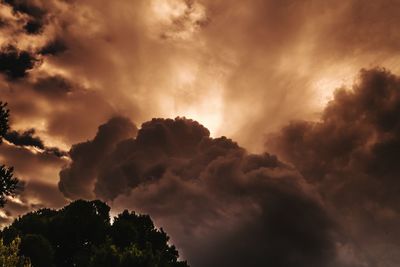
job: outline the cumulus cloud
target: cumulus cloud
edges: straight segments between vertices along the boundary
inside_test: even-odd
[[[195,266],[243,265],[256,266],[273,262],[276,266],[293,266],[294,262],[299,262],[305,266],[393,266],[398,261],[399,233],[396,222],[400,219],[397,194],[399,169],[396,163],[398,140],[400,126],[397,115],[400,110],[400,79],[385,69],[362,70],[352,88],[339,87],[323,112],[320,121],[294,121],[275,134],[270,135],[267,144],[268,150],[278,154],[291,166],[284,163],[271,154],[250,154],[236,143],[224,137],[212,139],[208,130],[198,123],[184,118],[168,119],[154,119],[143,124],[135,136],[119,140],[106,156],[98,160],[96,174],[90,181],[91,196],[112,202],[114,208],[128,207],[150,214],[169,231],[177,244],[182,247],[183,254]],[[86,196],[77,190],[76,198]],[[65,171],[72,169],[71,164]]]
[[[210,251],[194,253],[207,245],[191,244],[191,239],[203,236],[205,244],[226,244],[232,256],[239,247],[231,241],[235,233],[247,244],[252,242],[245,233],[247,228],[256,236],[273,235],[269,229],[276,229],[283,236],[285,221],[270,225],[267,219],[276,215],[265,202],[277,203],[277,212],[287,205],[284,199],[298,199],[299,206],[320,224],[319,240],[311,239],[303,243],[320,244],[318,253],[300,249],[294,240],[288,261],[295,259],[294,251],[300,251],[305,262],[319,266],[336,252],[338,260],[350,266],[374,264],[372,258],[389,265],[398,261],[396,241],[381,238],[387,232],[397,237],[393,226],[398,219],[396,204],[397,166],[396,94],[389,90],[367,89],[397,87],[397,77],[384,71],[364,71],[354,91],[339,90],[327,109],[323,109],[334,88],[348,84],[360,68],[381,65],[399,74],[398,30],[400,7],[395,1],[291,1],[161,0],[111,1],[0,0],[0,99],[9,103],[14,140],[19,146],[6,142],[0,149],[0,156],[7,164],[15,166],[19,176],[28,181],[39,181],[56,188],[58,172],[62,169],[59,187],[68,198],[97,197],[115,202],[115,208],[127,206],[153,214],[161,224],[165,224],[184,247],[185,254],[197,264],[223,265],[225,258]],[[298,171],[269,154],[251,154],[244,149],[257,153],[263,150],[264,134],[278,129],[292,119],[305,119],[285,127],[268,147],[281,158],[295,166]],[[332,229],[326,211],[339,218],[349,240],[337,240],[326,234]],[[155,120],[144,124],[137,135],[133,124],[120,116],[127,117],[140,124],[153,118],[187,116],[205,125],[208,130],[189,120]],[[280,241],[274,241],[275,247],[261,246],[253,251],[255,255],[278,248]],[[268,260],[277,266],[290,264],[267,253]],[[278,181],[298,189],[279,191]],[[274,196],[268,202],[257,186]],[[28,145],[36,140],[36,145],[45,144],[44,151]],[[96,128],[106,121],[102,127],[119,128],[115,132]],[[213,138],[224,134],[239,142],[241,146],[226,138]],[[71,163],[63,152],[76,143],[70,152]],[[31,186],[35,191],[43,193],[46,186]],[[299,229],[306,227],[305,218],[299,218]],[[296,221],[292,213],[282,220]],[[207,263],[200,255],[211,253]],[[322,111],[322,122],[310,122],[320,117]],[[35,128],[35,135],[24,131]],[[370,231],[378,226],[383,232]],[[33,207],[37,201],[24,206]],[[299,234],[297,240],[306,240]]]
[[[72,161],[71,165],[60,172],[60,176],[59,189],[69,198],[84,198],[88,199],[94,196],[92,191],[93,185],[97,176],[98,170],[102,162],[120,141],[134,135],[136,131],[135,125],[126,118],[116,117],[106,123],[100,126],[94,140],[77,144],[72,147],[69,153],[69,155]]]
[[[149,214],[172,235],[175,243],[182,248],[183,254],[193,266],[243,266],[258,266],[272,263],[276,266],[328,266],[337,262],[335,242],[335,224],[324,209],[317,195],[296,170],[278,160],[275,156],[268,154],[249,154],[234,142],[224,137],[211,138],[208,130],[196,121],[183,118],[173,119],[154,119],[141,125],[136,137],[131,130],[133,125],[126,120],[120,122],[128,126],[129,131],[123,131],[128,135],[120,135],[121,130],[126,128],[112,120],[100,127],[97,136],[91,141],[75,145],[70,152],[72,161],[68,167],[60,172],[60,189],[67,197],[74,198],[89,197],[112,201],[114,208],[131,208]]]
[[[349,235],[353,235],[361,247],[366,250],[377,266],[391,266],[400,259],[398,252],[400,247],[399,238],[400,233],[395,225],[400,220],[400,214],[398,194],[399,183],[398,178],[400,171],[397,160],[400,155],[400,121],[398,116],[400,109],[400,79],[385,69],[361,70],[357,83],[351,88],[341,88],[336,91],[333,99],[326,107],[319,122],[311,122],[303,121],[293,122],[282,129],[279,133],[272,135],[267,143],[268,149],[277,153],[290,162],[312,183],[318,186],[318,190],[330,205],[334,206],[338,216],[345,227],[349,229]]]

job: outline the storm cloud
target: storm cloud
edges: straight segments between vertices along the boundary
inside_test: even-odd
[[[10,137],[0,147],[1,162],[14,167],[18,177],[26,182],[25,195],[12,200],[2,222],[36,207],[63,205],[65,199],[100,198],[112,204],[114,210],[128,208],[151,214],[159,226],[163,226],[193,266],[272,266],[393,267],[399,262],[399,231],[396,226],[400,220],[398,203],[399,110],[399,40],[400,6],[398,1],[329,0],[325,1],[260,0],[242,1],[216,0],[139,0],[135,1],[75,0],[0,0],[0,99],[10,107]]]
[[[44,149],[44,145],[42,140],[39,138],[32,135],[36,134],[34,129],[30,129],[21,133],[17,131],[10,131],[6,133],[5,138],[8,141],[18,146],[31,146],[36,147],[42,149]]]
[[[24,26],[24,30],[29,34],[39,34],[42,29],[44,25],[45,21],[45,16],[47,12],[39,5],[33,1],[9,0],[4,0],[4,3],[10,5],[15,13],[19,13],[24,14],[28,16],[28,20]]]
[[[31,147],[39,149],[42,153],[52,154],[53,155],[59,157],[67,156],[67,152],[64,151],[57,147],[51,147],[45,146],[45,145],[42,139],[37,136],[33,136],[35,135],[35,129],[31,129],[21,132],[13,130],[9,131],[5,134],[4,139],[16,146],[24,147]]]
[[[52,116],[34,111],[37,105],[49,107],[42,94],[35,103],[27,103],[17,96],[21,91],[31,91],[34,82],[15,90],[16,84],[8,82],[1,89],[11,108],[25,107],[14,115],[23,121],[26,116],[32,117],[31,123],[21,122],[22,128],[35,128],[50,136],[56,136],[66,147],[93,136],[98,125],[117,114],[130,117],[139,124],[154,117],[187,116],[205,124],[214,136],[229,135],[251,151],[260,152],[265,132],[277,130],[288,121],[294,119],[316,119],[335,87],[351,83],[355,73],[361,68],[379,65],[398,73],[396,48],[399,40],[397,32],[399,4],[389,0],[370,3],[361,0],[338,1],[252,1],[248,3],[228,1],[192,1],[180,0],[122,1],[112,4],[96,1],[5,1],[2,16],[5,26],[0,29],[5,37],[2,47],[13,46],[41,61],[32,68],[24,68],[16,75],[35,81],[57,76],[92,95],[93,101],[87,100],[80,90],[71,90],[68,97],[80,99],[73,104],[79,111],[69,114],[66,108],[52,109]],[[43,22],[37,34],[27,34],[23,28],[31,18]],[[89,121],[74,114],[87,111],[97,115]],[[70,106],[68,98],[59,99],[59,107]],[[63,125],[82,128],[81,135]],[[96,105],[103,105],[95,112],[89,109]]]
[[[16,79],[21,78],[26,76],[28,71],[34,67],[36,60],[34,56],[30,53],[26,51],[20,51],[14,47],[11,46],[0,50],[0,72],[5,74],[7,78],[12,79]]]
[[[276,156],[268,154],[250,154],[227,137],[211,138],[208,130],[197,122],[183,118],[173,119],[154,119],[142,125],[136,136],[130,131],[130,138],[116,138],[123,129],[132,129],[132,122],[119,119],[121,124],[116,124],[114,119],[100,127],[97,136],[91,141],[75,145],[70,152],[73,161],[67,168],[61,171],[59,187],[67,197],[76,199],[89,196],[112,202],[115,208],[127,207],[149,214],[172,235],[174,243],[181,247],[184,256],[194,266],[243,266],[258,266],[268,264],[276,266],[329,266],[337,262],[335,223],[324,209],[321,201],[313,189],[296,170],[278,160]]]
[[[114,148],[118,142],[135,134],[136,128],[133,123],[125,118],[117,117],[112,119],[107,123],[99,127],[96,137],[91,141],[77,144],[72,147],[69,153],[72,160],[70,167],[61,171],[59,187],[62,192],[69,198],[91,198],[93,194],[90,189],[95,181],[100,166],[103,160]]]
[[[251,266],[272,263],[277,266],[296,266],[330,266],[391,266],[397,262],[399,248],[397,223],[399,219],[398,192],[398,149],[400,98],[400,79],[384,69],[361,70],[352,88],[338,88],[322,113],[320,121],[294,121],[268,137],[267,150],[280,155],[285,163],[272,154],[251,154],[227,137],[213,138],[208,130],[198,122],[183,118],[169,119],[154,119],[143,124],[136,135],[120,140],[97,161],[95,174],[89,182],[73,180],[83,186],[76,190],[74,198],[86,197],[99,198],[111,202],[115,209],[127,207],[150,214],[170,232],[177,245],[182,247],[183,255],[195,266],[247,265]],[[67,191],[68,178],[62,173],[82,172],[72,164],[60,173],[60,187]],[[81,188],[86,188],[87,192],[80,192]]]
[[[317,186],[320,193],[328,203],[334,207],[343,224],[361,247],[365,249],[376,266],[391,266],[400,260],[398,252],[400,247],[399,238],[400,233],[396,225],[400,218],[399,194],[398,194],[400,170],[398,160],[400,153],[400,78],[383,69],[378,68],[369,70],[361,70],[357,81],[352,88],[341,88],[336,90],[333,100],[329,102],[323,113],[320,121],[316,122],[299,121],[293,122],[285,127],[278,133],[272,135],[267,143],[268,150],[277,153],[297,168],[309,182]]]

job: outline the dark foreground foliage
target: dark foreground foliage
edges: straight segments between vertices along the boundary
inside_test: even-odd
[[[0,207],[3,207],[5,205],[7,196],[13,196],[17,194],[18,189],[22,189],[18,179],[14,176],[12,167],[7,167],[4,165],[0,165]],[[6,134],[9,129],[9,110],[7,107],[7,103],[0,102],[0,144],[2,143],[2,139]]]
[[[43,209],[29,213],[17,219],[0,233],[6,244],[18,236],[22,239],[20,249],[23,256],[29,257],[34,267],[69,267],[73,266],[92,267],[126,267],[131,266],[142,267],[188,267],[187,263],[178,260],[178,253],[174,246],[168,244],[169,236],[162,230],[156,229],[149,215],[140,215],[126,211],[116,216],[112,225],[110,222],[109,207],[101,201],[90,201],[78,200],[59,210]]]
[[[20,247],[20,242],[21,242],[20,238],[17,238],[10,243],[11,244],[6,245],[4,244],[2,239],[0,239],[0,266],[5,267],[32,267],[32,266],[29,259],[23,256],[19,255]]]

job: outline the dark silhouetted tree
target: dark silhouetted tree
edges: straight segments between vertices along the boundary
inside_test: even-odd
[[[0,165],[0,207],[3,207],[5,204],[7,196],[14,196],[19,188],[19,181],[13,174],[13,167],[7,167],[4,165]],[[2,139],[7,132],[9,128],[9,111],[6,103],[0,102],[0,144],[2,141]]]
[[[9,110],[7,107],[7,103],[4,103],[0,101],[0,140],[2,140],[2,138],[7,132],[9,128]]]
[[[21,254],[30,258],[33,266],[50,267],[84,266],[89,267],[129,267],[133,266],[140,267],[188,267],[187,263],[178,260],[179,255],[175,247],[168,244],[169,238],[165,232],[156,228],[149,216],[136,214],[125,211],[116,217],[113,224],[110,223],[109,208],[106,204],[100,201],[88,201],[78,200],[59,210],[44,209],[29,213],[17,219],[8,227],[2,230],[1,235],[5,242],[9,242],[17,237],[21,237]]]
[[[30,255],[31,262],[33,262],[33,266],[48,267],[53,267],[54,253],[53,249],[49,241],[41,235],[33,234],[28,234],[23,236],[20,247],[20,253],[24,255]]]

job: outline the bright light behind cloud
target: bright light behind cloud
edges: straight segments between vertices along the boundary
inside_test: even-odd
[[[205,126],[210,130],[211,136],[215,137],[219,136],[220,132],[220,128],[223,121],[223,91],[221,87],[215,86],[214,90],[210,90],[197,105],[182,108],[178,106],[175,109],[173,117],[180,116],[184,116],[198,121]]]
[[[166,39],[181,40],[190,40],[193,35],[207,20],[207,18],[204,6],[196,2],[180,0],[153,0],[150,5],[150,12],[147,19],[150,30],[155,37],[159,38],[160,36]]]
[[[322,110],[326,105],[329,101],[333,99],[333,94],[336,89],[343,87],[349,87],[353,84],[355,77],[356,69],[352,72],[350,66],[347,66],[346,71],[340,70],[338,68],[334,70],[327,73],[323,73],[321,76],[317,77],[313,83],[312,82],[312,86],[314,93],[313,101],[316,110]]]
[[[156,16],[155,18],[164,21],[169,21],[184,14],[186,7],[186,5],[184,1],[174,0],[153,0],[152,3],[152,7],[153,11]]]
[[[329,102],[332,98],[332,94],[336,87],[337,88],[343,86],[343,82],[339,79],[325,78],[321,78],[314,82],[313,86],[315,89],[315,102],[316,106],[321,107],[321,108],[325,106],[327,102]]]
[[[223,114],[224,102],[222,81],[216,77],[206,79],[201,75],[212,75],[210,74],[200,73],[200,70],[195,65],[183,64],[179,64],[175,69],[171,78],[172,87],[173,87],[171,95],[164,96],[161,102],[162,110],[160,116],[163,117],[185,117],[196,120],[209,129],[212,136],[218,136],[220,128],[223,123]]]

